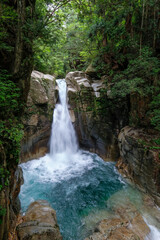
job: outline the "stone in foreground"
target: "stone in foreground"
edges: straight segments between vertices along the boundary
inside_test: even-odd
[[[105,219],[100,222],[92,236],[89,237],[84,240],[88,240],[125,240],[140,240],[140,239],[132,230],[128,228],[129,224],[130,223],[126,221],[121,219],[116,218],[114,219]]]
[[[30,204],[30,205],[26,213],[24,220],[24,222],[19,225],[18,224],[17,231],[18,239],[21,240],[62,240],[62,237],[60,233],[58,223],[57,225],[56,213],[49,205],[47,201],[42,200],[38,200]]]
[[[126,205],[125,207],[121,206],[113,207],[112,209],[114,212],[115,217],[113,218],[108,219],[104,219],[98,223],[96,228],[94,230],[93,234],[84,240],[145,240],[148,235],[150,232],[150,230],[148,226],[145,222],[143,218],[136,208],[128,201],[126,201]],[[112,196],[110,201],[114,200]]]

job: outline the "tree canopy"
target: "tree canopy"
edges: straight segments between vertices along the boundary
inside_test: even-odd
[[[43,4],[43,8],[37,8],[39,18],[46,24],[40,35],[34,41],[34,57],[35,61],[34,63],[35,69],[57,75],[57,77],[64,77],[67,72],[71,71],[80,70],[85,71],[87,67],[91,64],[97,73],[97,77],[101,78],[105,74],[107,78],[106,84],[110,82],[112,86],[112,95],[115,97],[125,97],[131,93],[136,92],[142,96],[146,95],[155,103],[151,105],[149,114],[153,117],[152,123],[157,127],[160,117],[155,102],[158,98],[159,90],[160,56],[160,19],[159,15],[160,9],[160,4],[159,0],[124,0],[122,1],[118,0],[114,1],[106,0],[78,0],[74,1],[62,1],[64,4],[59,1],[47,2]],[[61,8],[56,8],[55,14],[45,14],[49,11],[51,13],[52,5],[61,3]],[[37,1],[37,6],[42,5],[41,1]]]

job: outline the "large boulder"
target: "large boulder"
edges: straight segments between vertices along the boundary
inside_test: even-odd
[[[62,237],[60,233],[58,223],[57,225],[56,213],[49,205],[47,201],[41,200],[31,203],[26,213],[24,218],[24,222],[18,225],[17,228],[17,235],[19,240],[62,240]]]
[[[53,110],[57,100],[58,93],[58,89],[56,85],[55,77],[53,76],[36,71],[33,71],[31,77],[31,84],[24,116],[23,121],[25,127],[24,132],[24,137],[22,141],[21,150],[21,163],[31,159],[38,158],[44,155],[48,150],[48,145],[50,134],[52,120]]]
[[[95,68],[94,68],[92,64],[90,64],[85,71],[86,74],[92,77],[98,78],[97,77],[97,72]]]
[[[118,137],[119,141],[120,154],[121,156],[117,164],[118,169],[123,176],[129,178],[151,195],[155,200],[158,205],[160,205],[160,162],[159,151],[158,146],[154,146],[153,138],[160,138],[155,132],[152,134],[148,134],[141,129],[136,129],[131,127],[125,126],[127,127],[123,128]]]

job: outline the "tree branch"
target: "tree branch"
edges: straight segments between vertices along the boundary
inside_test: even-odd
[[[44,24],[44,26],[45,26],[53,22],[55,20],[49,21],[50,19],[58,9],[65,5],[71,1],[73,0],[66,0],[64,1],[60,4],[60,3],[54,8],[48,16]]]

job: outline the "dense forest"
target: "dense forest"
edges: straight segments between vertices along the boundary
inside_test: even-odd
[[[30,85],[30,76],[33,69],[42,72],[54,75],[58,78],[64,78],[66,74],[71,71],[88,71],[94,79],[100,79],[103,75],[106,85],[110,91],[110,96],[118,102],[122,99],[134,96],[147,102],[147,106],[144,117],[139,118],[138,114],[133,116],[131,111],[129,118],[129,123],[131,126],[142,127],[146,129],[155,129],[158,133],[160,130],[160,0],[154,0],[44,0],[16,0],[12,1],[8,0],[2,0],[0,4],[0,191],[7,193],[12,186],[11,179],[18,164],[19,160],[20,146],[23,135],[23,125],[21,119],[23,114]],[[0,199],[0,225],[4,221],[7,213],[7,204]],[[104,111],[107,102],[105,99],[106,93],[104,89],[102,96],[97,101],[100,111]],[[155,138],[151,144],[153,148],[160,149],[160,138]]]

